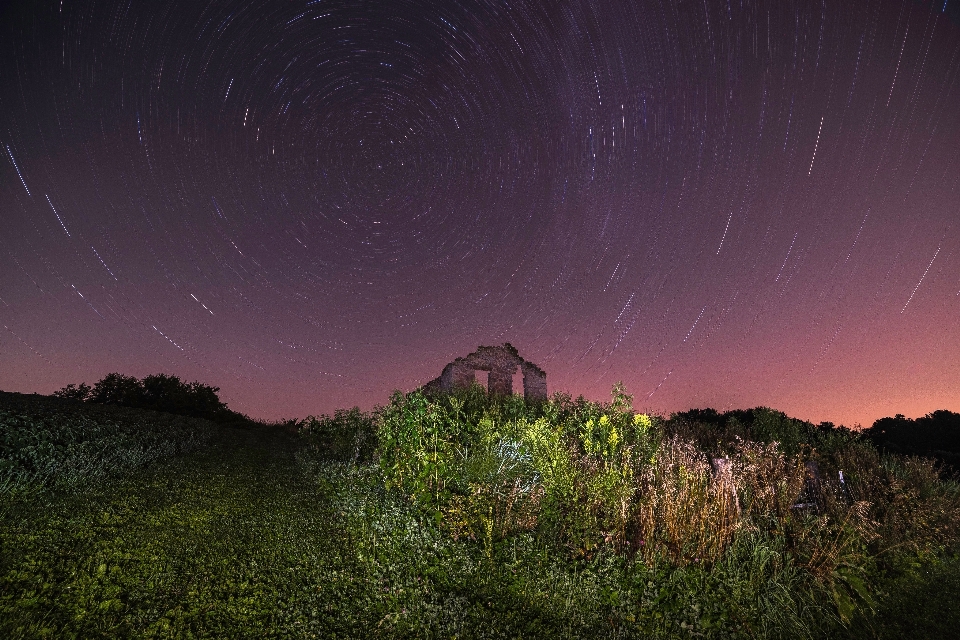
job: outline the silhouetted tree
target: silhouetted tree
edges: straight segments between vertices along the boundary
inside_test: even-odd
[[[145,377],[142,382],[144,393],[144,407],[162,411],[211,419],[217,419],[233,413],[220,401],[217,394],[219,388],[206,385],[196,381],[188,384],[181,381],[178,377],[162,374]]]
[[[960,452],[960,414],[945,410],[938,410],[915,420],[907,419],[901,413],[892,418],[888,417],[879,419],[866,432],[869,437],[889,447],[895,447],[913,450],[939,450]]]
[[[70,384],[54,393],[55,396],[100,404],[112,404],[221,421],[244,419],[242,415],[230,410],[218,397],[219,388],[206,385],[199,382],[185,383],[177,376],[162,374],[149,375],[141,380],[118,373],[110,373],[95,384],[92,388],[82,382],[79,386]]]
[[[138,407],[142,405],[143,397],[143,389],[136,377],[111,372],[94,385],[89,401],[98,404],[115,404],[127,406]]]
[[[70,384],[54,392],[53,396],[61,398],[83,401],[87,401],[90,397],[93,389],[88,385],[84,383],[78,384],[80,385]]]
[[[901,414],[876,420],[865,433],[879,448],[896,453],[933,457],[949,464],[955,468],[960,468],[960,414],[945,410],[937,410],[915,420],[909,419]]]

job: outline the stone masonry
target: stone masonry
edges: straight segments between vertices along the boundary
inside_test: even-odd
[[[488,393],[492,394],[509,395],[513,393],[512,382],[518,366],[523,375],[524,397],[526,401],[545,401],[547,397],[546,373],[536,365],[523,359],[512,345],[506,343],[501,346],[481,346],[474,352],[464,357],[458,357],[452,362],[446,365],[439,377],[422,386],[424,391],[434,391],[449,392],[459,388],[467,388],[476,381],[475,370],[489,371]]]

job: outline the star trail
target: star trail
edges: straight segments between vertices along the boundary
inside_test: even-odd
[[[547,372],[549,389],[604,400],[619,379],[634,396],[636,409],[659,412],[768,406],[802,419],[867,426],[880,416],[960,409],[960,6],[955,0],[685,1],[189,0],[15,0],[0,7],[0,336],[0,389],[44,393],[115,371],[138,377],[163,372],[217,386],[230,408],[264,419],[303,417],[357,404],[366,409],[434,378],[445,363],[482,345],[510,342]]]

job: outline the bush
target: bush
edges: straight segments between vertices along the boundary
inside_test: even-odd
[[[91,387],[84,383],[80,383],[79,386],[71,383],[52,394],[55,397],[80,401],[86,401],[91,397],[92,391]]]
[[[95,384],[90,394],[89,401],[98,404],[113,404],[140,408],[145,401],[145,393],[142,385],[137,378],[117,373],[110,373]]]
[[[215,426],[208,422],[185,417],[144,412],[127,408],[73,403],[47,397],[0,393],[0,495],[34,487],[49,485],[68,486],[146,466],[157,460],[185,453],[208,443],[212,437]]]
[[[901,414],[895,416],[878,419],[865,433],[881,450],[908,455],[918,455],[933,458],[946,465],[947,470],[953,473],[960,471],[960,414],[945,410],[938,410],[914,420],[908,419]]]
[[[823,451],[831,451],[845,447],[846,443],[859,437],[854,432],[844,427],[837,427],[828,421],[817,425],[788,417],[783,413],[764,406],[746,410],[733,410],[721,414],[712,409],[696,409],[672,414],[666,425],[669,434],[695,442],[698,447],[713,456],[723,457],[733,453],[738,440],[748,440],[767,444],[777,442],[780,450],[791,455],[810,447]]]
[[[370,462],[376,453],[376,435],[373,415],[363,413],[357,406],[349,410],[337,409],[333,416],[322,415],[318,417],[310,416],[295,424],[298,433],[307,440],[320,459],[342,461],[358,464]]]
[[[742,540],[775,539],[788,557],[784,560],[811,591],[831,603],[838,623],[846,624],[861,610],[875,606],[873,585],[886,553],[939,553],[954,547],[960,538],[960,488],[942,480],[931,462],[881,455],[869,441],[850,430],[827,423],[813,425],[764,407],[720,414],[712,410],[695,410],[666,419],[634,413],[629,397],[618,383],[608,404],[556,395],[546,403],[528,406],[521,399],[489,397],[476,387],[449,394],[397,393],[375,417],[380,467],[387,484],[403,493],[454,537],[479,541],[491,558],[502,540],[528,532],[578,558],[588,559],[606,549],[652,566],[664,560],[677,567],[704,566],[723,561]]]
[[[152,410],[221,422],[235,421],[246,417],[230,410],[218,397],[219,388],[206,385],[199,382],[185,383],[176,376],[164,374],[149,375],[141,380],[118,373],[109,373],[91,388],[83,382],[78,386],[71,384],[53,393],[56,397],[73,399],[98,404],[115,405]]]

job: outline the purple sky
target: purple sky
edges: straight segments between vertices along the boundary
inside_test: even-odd
[[[454,357],[507,340],[548,372],[548,388],[607,400],[612,383],[623,379],[638,409],[662,413],[706,406],[722,410],[766,405],[803,419],[867,426],[882,416],[960,407],[960,0],[689,1],[293,1],[13,0],[0,10],[0,390],[42,393],[117,371],[137,377],[162,372],[218,386],[231,408],[268,419],[306,416],[357,404],[366,409],[430,380]]]

